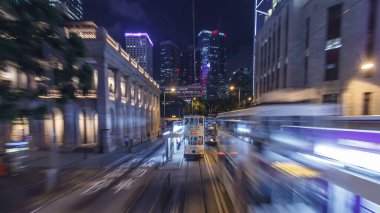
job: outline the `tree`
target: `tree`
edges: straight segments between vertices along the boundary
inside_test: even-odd
[[[193,100],[193,102],[186,105],[183,109],[183,114],[190,114],[205,115],[206,113],[206,105],[204,101],[196,99],[197,100]]]
[[[92,70],[90,66],[85,64],[80,66],[79,58],[85,56],[85,46],[83,41],[75,34],[70,34],[68,39],[62,30],[63,16],[62,12],[49,5],[48,1],[42,0],[34,0],[32,1],[21,1],[11,4],[7,1],[0,1],[0,9],[7,12],[5,15],[0,16],[0,69],[3,69],[7,63],[11,62],[16,65],[19,70],[32,76],[44,76],[46,70],[54,68],[54,82],[52,82],[62,95],[58,101],[63,104],[68,100],[76,99],[74,94],[77,89],[82,89],[86,94],[90,87],[92,76]],[[29,106],[18,104],[26,98],[34,98],[39,94],[47,92],[47,86],[40,85],[36,91],[28,91],[10,88],[9,82],[0,79],[0,109],[8,110],[7,116],[2,118],[8,119],[33,114],[30,110]],[[33,110],[37,112],[43,112],[41,106]]]
[[[208,104],[208,111],[212,113],[217,113],[234,110],[235,109],[238,107],[238,102],[237,98],[222,98],[220,99],[212,100],[208,101],[207,106]]]

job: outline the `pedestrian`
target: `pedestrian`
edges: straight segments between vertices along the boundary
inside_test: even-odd
[[[147,131],[147,137],[149,141],[150,139],[150,135],[151,137],[150,131]]]
[[[131,153],[132,151],[133,140],[130,138],[129,141],[128,152]]]
[[[130,140],[128,136],[124,136],[124,142],[125,146],[129,151],[130,141]]]

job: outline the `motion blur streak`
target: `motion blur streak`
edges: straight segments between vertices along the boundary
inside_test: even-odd
[[[328,158],[337,160],[338,161],[346,164],[349,165],[357,166],[368,169],[373,171],[380,172],[380,165],[376,162],[380,162],[380,156],[379,154],[364,152],[365,151],[352,150],[325,145],[316,145],[314,149],[314,153]]]
[[[219,149],[217,153],[220,166],[220,176],[232,201],[243,211],[262,212],[377,212],[380,208],[380,185],[378,179],[380,171],[379,160],[380,162],[380,132],[376,131],[380,126],[380,117],[373,116],[369,117],[343,117],[338,114],[340,106],[332,104],[271,104],[218,114],[217,119]],[[231,153],[240,153],[237,156]]]

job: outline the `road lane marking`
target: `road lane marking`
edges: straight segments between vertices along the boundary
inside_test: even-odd
[[[143,158],[137,158],[125,163],[121,165],[111,172],[103,176],[100,180],[96,182],[89,188],[81,193],[81,195],[90,195],[95,193],[102,189],[106,188],[130,170],[129,167],[132,167],[133,164],[136,164],[142,161],[142,166],[145,167],[153,167],[156,162],[156,158],[153,157],[148,159],[145,163]],[[129,179],[136,179],[143,176],[147,171],[146,169],[138,169],[132,171],[131,176]],[[115,189],[117,190],[113,193],[117,193],[122,189]]]
[[[109,186],[113,181],[112,179],[103,179],[101,180],[94,183],[96,184],[94,184],[89,188],[80,194],[83,195],[89,195],[95,193],[100,190]]]
[[[120,181],[117,186],[114,187],[115,190],[114,193],[115,194],[122,190],[124,190],[132,188],[133,183],[137,180],[132,179],[128,179],[126,180]]]

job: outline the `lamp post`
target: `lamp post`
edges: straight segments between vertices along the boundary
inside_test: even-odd
[[[166,99],[165,99],[167,91],[166,93],[166,88],[164,91],[164,103],[163,101],[164,109],[164,120],[166,117]],[[172,93],[176,91],[176,90],[174,87],[170,89],[170,93]]]
[[[192,99],[192,115],[194,115],[194,108],[193,101],[197,100],[196,99],[195,97],[193,98]]]
[[[374,70],[375,66],[376,65],[372,62],[365,62],[367,63],[363,63],[360,68],[364,73],[365,77],[370,77],[372,74]]]
[[[240,87],[237,88],[238,90],[238,99],[239,101],[238,100],[239,104],[238,109],[240,109]],[[233,91],[235,88],[234,86],[230,86],[230,90]]]

